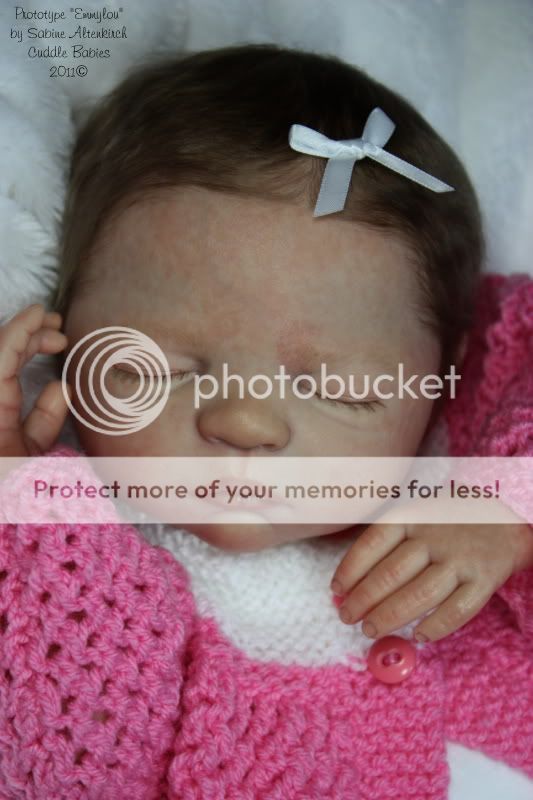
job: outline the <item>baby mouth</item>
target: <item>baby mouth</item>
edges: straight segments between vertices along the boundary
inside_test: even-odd
[[[249,479],[240,479],[235,476],[220,479],[220,485],[214,495],[204,498],[211,504],[229,510],[267,510],[276,507],[289,507],[287,501],[276,493],[276,487]]]

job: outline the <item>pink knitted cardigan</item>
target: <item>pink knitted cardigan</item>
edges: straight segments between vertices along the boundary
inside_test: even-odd
[[[444,800],[450,780],[444,741],[456,741],[524,771],[533,780],[533,568],[513,574],[471,622],[444,639],[417,650],[416,667],[406,680],[394,685],[382,683],[366,669],[357,671],[344,664],[315,667],[255,661],[230,642],[211,617],[199,615],[186,569],[165,548],[152,546],[129,524],[0,524],[0,796],[6,800],[34,799],[219,800],[402,799]],[[484,280],[458,397],[444,409],[452,454],[533,455],[533,372],[532,367],[533,281],[525,276],[491,276]],[[74,450],[57,447],[51,454],[76,456]],[[8,498],[12,472],[0,488]]]

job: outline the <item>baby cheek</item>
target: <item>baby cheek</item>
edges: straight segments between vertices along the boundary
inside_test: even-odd
[[[433,406],[435,401],[424,397],[406,398],[397,401],[397,406],[395,420],[395,437],[396,447],[400,452],[390,453],[390,455],[412,455],[417,451],[426,430]]]

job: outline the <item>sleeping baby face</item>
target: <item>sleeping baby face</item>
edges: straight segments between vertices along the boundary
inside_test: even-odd
[[[423,396],[381,399],[371,390],[361,401],[349,398],[349,375],[358,392],[382,373],[396,375],[401,361],[406,376],[433,374],[439,370],[440,346],[435,336],[421,320],[418,283],[406,246],[389,233],[338,220],[335,215],[315,219],[309,209],[285,203],[226,194],[196,187],[162,190],[123,211],[96,244],[66,317],[65,328],[70,347],[96,328],[119,325],[137,329],[154,340],[166,356],[172,375],[170,393],[162,413],[147,427],[124,436],[109,436],[76,422],[80,441],[89,456],[414,456],[425,431],[434,401]],[[255,550],[293,540],[335,532],[344,525],[205,525],[186,526],[213,545],[231,550]],[[222,393],[224,363],[228,373],[241,375],[245,385],[257,374],[274,378],[282,365],[293,380],[299,374],[316,378],[317,392],[311,397],[299,397],[287,387],[283,399],[278,388],[266,397],[240,396],[237,387]],[[135,391],[136,373],[112,368],[106,375],[107,391],[120,398]],[[321,364],[345,381],[346,391],[340,400],[326,399],[321,388]],[[195,405],[195,379],[199,374],[216,377],[221,391]],[[81,390],[87,399],[88,366],[81,369]],[[73,386],[74,358],[66,380]],[[307,386],[304,378],[299,384],[302,394]]]

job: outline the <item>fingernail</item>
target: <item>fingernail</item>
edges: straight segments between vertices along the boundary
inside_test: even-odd
[[[369,622],[364,622],[362,628],[363,632],[366,636],[370,638],[374,638],[376,636],[377,632],[375,625]]]
[[[415,636],[415,640],[421,643],[427,642],[429,640],[428,638],[425,634],[421,633],[416,633]]]
[[[335,594],[340,595],[342,594],[342,587],[339,581],[337,580],[333,580],[330,587],[332,592]]]
[[[342,609],[341,607],[339,614],[341,621],[348,624],[352,622],[352,616],[350,612],[347,607],[343,607]]]
[[[344,601],[344,595],[333,595],[332,600],[332,601],[336,608],[340,607]]]

